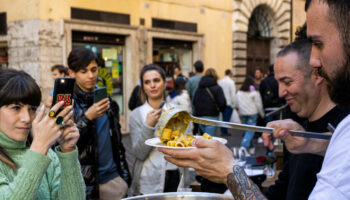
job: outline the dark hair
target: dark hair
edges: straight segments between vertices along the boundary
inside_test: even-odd
[[[151,64],[144,66],[141,71],[140,75],[141,85],[141,98],[144,103],[148,98],[144,91],[143,81],[143,77],[146,72],[149,71],[153,70],[158,72],[161,76],[161,77],[165,83],[166,79],[166,74],[164,70],[160,67],[154,64]],[[165,95],[164,96],[165,98]]]
[[[274,72],[274,64],[272,64],[269,66],[269,70],[270,74],[273,74]]]
[[[175,65],[174,70],[177,69],[179,69],[181,72],[181,70],[180,66],[176,66]]]
[[[18,104],[20,103],[35,106],[39,106],[41,101],[41,92],[39,87],[35,81],[30,75],[23,71],[19,71],[12,69],[7,69],[5,70],[1,70],[0,75],[0,107],[12,104]]]
[[[199,72],[200,73],[204,71],[204,66],[202,61],[199,60],[195,62],[194,65],[196,72]]]
[[[94,60],[95,60],[97,64],[97,58],[95,54],[91,51],[88,49],[81,47],[77,47],[79,48],[74,48],[70,53],[68,57],[68,63],[69,69],[74,70],[72,71],[77,72],[80,70],[85,68]]]
[[[328,16],[330,20],[334,23],[338,30],[341,38],[343,42],[343,46],[344,50],[347,54],[348,55],[350,55],[350,49],[349,51],[350,43],[350,22],[349,24],[350,18],[350,1],[348,0],[319,0],[317,1],[325,3],[328,5],[329,9]],[[311,0],[306,0],[305,5],[305,11],[309,11],[308,10],[313,1]],[[331,37],[333,36],[328,36]]]
[[[244,81],[240,89],[242,91],[250,91],[250,86],[253,86],[255,89],[255,84],[254,80],[251,76],[247,76]]]
[[[332,79],[325,73],[323,67],[318,68],[318,73],[327,80],[327,86],[329,95],[334,102],[339,105],[350,105],[350,92],[349,94],[350,86],[349,82],[350,80],[350,26],[349,22],[350,18],[350,0],[318,0],[318,2],[324,3],[328,5],[328,17],[329,21],[333,23],[337,29],[340,38],[342,43],[344,52],[345,60],[340,69]],[[305,11],[309,11],[308,10],[310,6],[314,1],[310,0],[306,0],[305,5]],[[332,37],[331,35],[327,37]]]
[[[297,29],[295,33],[295,41],[299,40],[303,40],[307,39],[307,26],[305,22],[303,25],[303,26],[297,28]]]
[[[4,70],[0,70],[0,107],[5,106],[12,104],[18,104],[20,103],[33,106],[39,106],[41,99],[41,92],[39,87],[35,81],[30,75],[23,71],[19,71],[12,69],[6,69]],[[15,172],[17,171],[17,166],[15,162],[10,158],[2,147],[0,147],[0,161],[4,162],[7,165]]]
[[[204,76],[208,77],[212,77],[213,78],[217,81],[218,80],[218,76],[215,69],[211,68],[208,68],[205,72]]]
[[[258,71],[257,70],[261,72],[262,74],[263,72],[263,71],[261,67],[256,67],[255,71],[254,72]]]
[[[183,89],[185,89],[186,81],[183,77],[177,77],[174,82],[174,88],[172,92],[176,92],[179,95],[181,95]]]
[[[55,65],[51,67],[51,72],[56,71],[54,70],[58,70],[61,75],[63,72],[66,77],[68,75],[68,71],[66,67],[62,65]]]
[[[298,40],[291,43],[278,52],[277,57],[281,57],[293,52],[297,54],[298,58],[296,66],[295,66],[297,70],[299,70],[303,72],[304,77],[310,77],[311,74],[313,69],[309,64],[310,57],[312,45],[310,41],[306,39],[302,39],[304,40]]]
[[[233,73],[232,72],[231,69],[227,69],[226,71],[225,69],[225,75],[229,75]]]

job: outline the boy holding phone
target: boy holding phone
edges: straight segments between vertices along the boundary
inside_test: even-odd
[[[82,166],[82,170],[86,185],[86,194],[88,199],[120,199],[126,196],[127,190],[131,180],[130,175],[125,158],[124,148],[121,142],[121,136],[119,120],[119,108],[116,102],[107,97],[97,102],[94,102],[94,91],[99,89],[95,84],[97,79],[98,71],[95,54],[89,50],[84,48],[76,48],[71,51],[68,58],[69,73],[71,77],[75,78],[76,82],[73,95],[74,102],[74,120],[78,127],[81,135],[77,144],[79,151],[79,158]]]

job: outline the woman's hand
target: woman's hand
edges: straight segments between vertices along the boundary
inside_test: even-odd
[[[161,115],[162,111],[162,109],[155,109],[157,110],[153,110],[148,113],[146,117],[146,124],[151,127],[154,127],[157,123]]]
[[[110,107],[110,105],[109,98],[105,98],[98,102],[93,104],[85,113],[85,115],[89,120],[93,120],[98,118],[105,114],[105,113]]]
[[[35,118],[32,123],[32,127],[33,141],[30,148],[31,150],[44,154],[45,156],[48,150],[57,140],[62,134],[63,132],[60,125],[56,124],[56,118],[49,117],[47,114],[45,114],[44,106],[42,106],[38,114]],[[58,116],[59,116],[63,117],[66,121],[66,116],[72,114],[72,106],[67,106],[64,110],[60,112]],[[56,104],[51,108],[51,111],[57,112],[59,109],[64,103],[65,102],[60,102]]]
[[[73,151],[78,140],[80,135],[79,133],[79,129],[76,126],[76,125],[71,118],[66,124],[65,128],[63,129],[63,133],[61,137],[58,141],[58,142],[60,145],[61,150],[63,153],[67,153]]]

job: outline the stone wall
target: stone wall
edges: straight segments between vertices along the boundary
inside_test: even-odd
[[[55,64],[62,64],[63,60],[62,55],[62,38],[60,32],[60,23],[53,21],[34,19],[30,20],[27,20],[11,22],[8,23],[8,35],[7,33],[8,47],[9,67],[25,71],[31,75],[37,82],[41,88],[43,93],[43,100],[45,100],[53,86],[53,82],[50,71],[50,67]]]
[[[271,62],[275,61],[275,54],[282,48],[289,43],[290,37],[290,25],[291,11],[290,0],[256,0],[252,1],[240,0],[233,0],[233,10],[232,21],[233,33],[232,66],[237,88],[242,83],[246,75],[247,39],[247,35],[249,20],[254,9],[259,6],[263,5],[268,7],[272,11],[273,23],[273,30],[272,35],[273,39],[271,43]]]

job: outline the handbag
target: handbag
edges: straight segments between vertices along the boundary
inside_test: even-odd
[[[239,115],[236,109],[234,107],[232,114],[231,115],[230,122],[237,123],[242,123]]]
[[[221,112],[214,97],[214,96],[211,91],[207,86],[206,88],[205,88],[212,100],[213,100],[217,110],[219,113]]]

